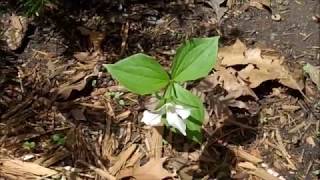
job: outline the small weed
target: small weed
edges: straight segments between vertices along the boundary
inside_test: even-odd
[[[36,143],[32,141],[27,141],[25,142],[24,142],[22,146],[23,148],[24,149],[30,151],[35,149]]]
[[[21,5],[24,10],[26,14],[26,15],[31,16],[35,16],[33,15],[39,16],[43,10],[46,5],[51,4],[55,2],[55,0],[20,0]]]
[[[66,137],[64,135],[60,134],[56,134],[52,135],[52,140],[54,144],[59,145],[64,145],[65,143]]]
[[[126,103],[125,102],[122,98],[121,100],[121,96],[125,93],[121,92],[107,92],[106,94],[105,92],[105,97],[110,98],[116,101],[119,105],[124,106],[125,106]]]

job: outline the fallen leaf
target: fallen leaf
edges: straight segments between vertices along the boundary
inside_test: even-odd
[[[28,24],[28,20],[27,18],[22,16],[13,15],[10,17],[10,21],[9,28],[5,31],[4,36],[5,36],[8,47],[12,50],[16,50],[21,46],[23,38],[24,38],[27,31]]]
[[[263,10],[267,8],[268,8],[269,11],[271,4],[271,0],[250,0],[249,4],[251,7],[255,7],[261,10]]]
[[[306,138],[306,143],[310,145],[312,146],[310,147],[316,147],[317,146],[313,137],[311,136],[310,136]]]
[[[244,54],[247,48],[245,44],[243,43],[242,43],[238,38],[234,44],[230,46],[226,46],[222,48],[219,48],[218,53],[218,57],[220,61],[218,61],[219,66],[221,64],[225,66],[229,66],[238,64],[246,64]]]
[[[308,63],[309,64],[306,64],[303,68],[303,69],[309,76],[312,82],[314,82],[319,90],[320,90],[320,67],[317,67],[312,65]]]
[[[218,22],[219,22],[224,15],[228,9],[229,8],[223,7],[221,7],[221,4],[225,2],[227,0],[209,0],[205,2],[207,3],[207,4],[213,8],[216,14]]]
[[[163,158],[159,159],[155,158],[151,158],[146,164],[142,166],[124,169],[125,170],[120,171],[119,176],[118,174],[117,179],[120,179],[128,177],[133,177],[138,180],[161,180],[166,178],[173,177],[173,174],[169,172],[165,169],[163,167],[164,162],[168,159],[167,158]]]
[[[73,54],[75,55],[73,55],[79,62],[87,64],[89,63],[93,63],[104,59],[104,57],[101,52],[102,51],[95,51],[91,53],[89,52],[77,52]]]
[[[275,55],[261,55],[261,50],[257,48],[253,49],[246,49],[244,44],[240,41],[238,39],[234,45],[225,47],[220,50],[218,55],[220,60],[219,65],[221,66],[230,67],[240,65],[247,65],[238,72],[239,77],[249,84],[249,88],[256,88],[262,83],[269,80],[278,80],[282,84],[293,89],[301,91],[304,87],[303,77],[303,73],[301,69],[296,67],[290,67],[285,63],[283,58]]]
[[[73,83],[69,83],[61,85],[61,86],[54,90],[58,93],[57,94],[58,98],[60,98],[64,100],[68,99],[73,91],[78,91],[78,92],[83,90],[86,86],[93,78],[97,77],[97,75],[95,72],[84,77],[83,80]]]
[[[207,92],[212,91],[215,87],[219,85],[225,89],[228,93],[228,96],[233,98],[235,99],[241,96],[251,96],[255,98],[257,101],[258,97],[256,95],[248,86],[243,80],[236,77],[236,70],[235,70],[231,67],[229,68],[219,67],[216,72],[208,76],[203,80],[201,81],[197,87],[197,89],[201,92]]]

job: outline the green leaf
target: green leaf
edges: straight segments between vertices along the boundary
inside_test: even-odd
[[[65,143],[66,137],[64,135],[60,134],[54,134],[52,137],[53,144],[54,143],[58,145],[64,145]]]
[[[120,82],[120,84],[128,89],[133,92],[141,95],[150,94],[155,92],[165,87],[169,82],[169,75],[155,59],[151,57],[144,54],[138,53],[140,54],[133,55],[122,60],[114,64],[103,65],[111,74],[113,78]]]
[[[191,108],[191,114],[189,118],[187,120],[187,137],[192,140],[198,143],[202,143],[202,134],[201,129],[202,131],[202,125],[204,118],[204,107],[202,102],[198,97],[194,95],[189,91],[180,86],[179,84],[175,83],[174,86],[175,93],[176,99],[179,103],[183,105]]]
[[[27,141],[25,142],[24,142],[22,146],[23,146],[23,148],[27,150],[31,150],[35,149],[36,144],[35,143],[35,142],[30,141],[32,142]]]
[[[167,101],[168,99],[170,101],[174,96],[175,98],[175,94],[174,87],[173,83],[170,83],[167,87],[163,97],[165,97],[163,98]]]
[[[188,41],[178,49],[173,61],[172,70],[171,74],[173,79],[177,82],[182,82],[190,80],[195,80],[202,77],[206,76],[211,71],[213,67],[216,62],[218,49],[218,43],[219,37],[213,37],[209,38],[196,38]]]

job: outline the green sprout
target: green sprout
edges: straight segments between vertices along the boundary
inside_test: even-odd
[[[32,141],[27,141],[25,142],[24,142],[22,146],[23,148],[24,149],[30,151],[35,149],[36,143]]]
[[[54,144],[60,145],[64,145],[65,143],[66,137],[64,135],[60,134],[53,134],[55,135],[51,135],[53,136],[51,137]]]

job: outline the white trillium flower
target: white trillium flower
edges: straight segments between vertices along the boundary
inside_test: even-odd
[[[156,126],[161,124],[161,118],[163,114],[166,114],[166,118],[169,125],[179,130],[182,134],[186,136],[186,119],[190,116],[191,112],[190,109],[188,109],[180,105],[172,104],[173,103],[168,103],[163,106],[157,111],[153,112],[147,110],[143,112],[143,117],[141,121],[150,126]]]
[[[162,114],[158,113],[154,113],[146,110],[146,111],[143,112],[143,118],[140,120],[143,122],[147,125],[152,126],[156,126],[161,124],[161,120]]]

